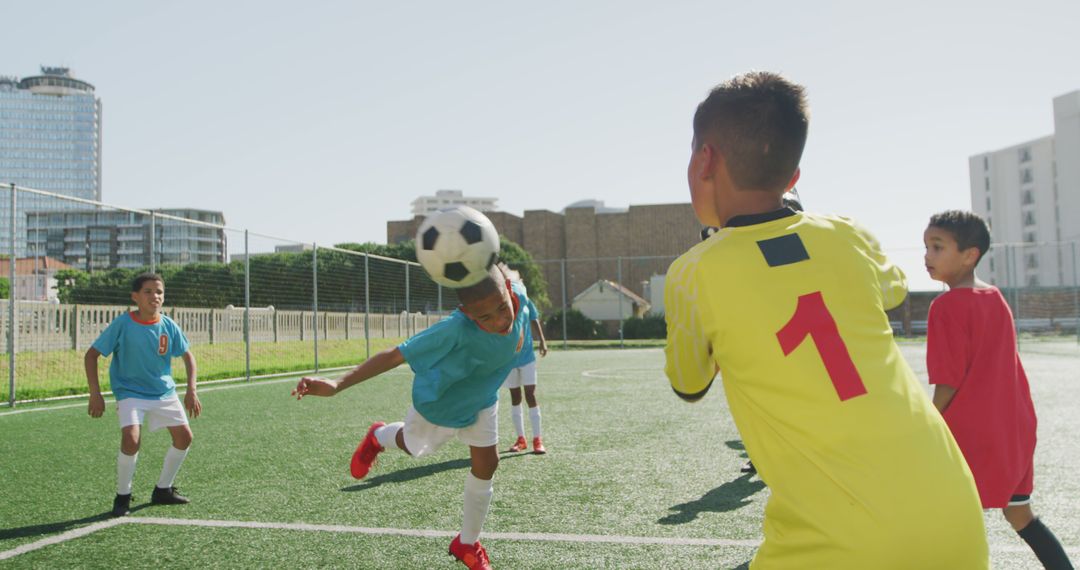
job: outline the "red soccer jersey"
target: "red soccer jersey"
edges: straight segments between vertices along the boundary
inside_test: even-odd
[[[936,298],[931,305],[928,319],[927,366],[931,383],[951,386],[957,390],[943,415],[972,471],[984,508],[1004,508],[1013,494],[1030,494],[1030,477],[1036,440],[1036,418],[1027,379],[1018,354],[1013,316],[998,288],[960,288],[951,290]]]

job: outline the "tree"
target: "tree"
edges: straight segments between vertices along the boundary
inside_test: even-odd
[[[589,340],[603,338],[603,330],[600,323],[587,317],[578,310],[571,308],[566,311],[566,338],[573,340]],[[556,311],[549,316],[544,325],[545,336],[550,339],[563,338],[563,311]]]
[[[6,299],[10,299],[10,281],[6,278],[0,278],[0,298]]]
[[[500,258],[512,269],[521,274],[522,280],[528,291],[528,296],[541,311],[545,312],[552,307],[548,296],[547,285],[541,269],[528,252],[519,245],[501,236],[500,253]]]

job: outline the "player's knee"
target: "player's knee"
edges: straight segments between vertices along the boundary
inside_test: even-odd
[[[1004,517],[1015,530],[1021,530],[1026,527],[1034,518],[1034,514],[1029,505],[1017,505],[1015,506],[1009,506],[1003,509],[1003,513]]]
[[[193,441],[193,432],[189,429],[178,429],[172,432],[173,447],[180,450],[185,450],[189,448]]]
[[[125,433],[121,439],[121,451],[127,455],[133,455],[139,452],[140,445],[139,436]]]

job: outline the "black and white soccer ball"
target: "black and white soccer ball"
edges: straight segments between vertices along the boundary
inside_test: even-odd
[[[475,284],[482,280],[497,260],[500,248],[499,236],[491,221],[479,211],[466,206],[456,206],[433,213],[427,217],[419,227],[416,238],[416,249],[417,259],[432,279],[440,285],[451,288],[460,288]]]

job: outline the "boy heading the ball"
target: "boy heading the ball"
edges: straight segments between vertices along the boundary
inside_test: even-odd
[[[523,288],[511,283],[500,266],[495,264],[479,283],[455,290],[460,304],[451,315],[393,348],[378,353],[338,380],[310,377],[302,378],[291,393],[299,399],[306,395],[332,396],[351,386],[379,375],[407,362],[415,374],[412,389],[412,402],[404,421],[388,424],[374,422],[352,457],[351,472],[358,479],[366,476],[379,453],[388,448],[397,448],[414,457],[428,456],[455,436],[470,447],[471,467],[465,483],[462,531],[450,544],[450,553],[471,569],[490,569],[486,552],[478,540],[493,494],[493,475],[498,465],[497,398],[503,381],[514,366],[523,347],[529,312],[523,309],[529,302]]]
[[[773,73],[751,72],[718,85],[696,109],[688,179],[693,206],[700,223],[722,229],[678,258],[668,271],[665,289],[668,329],[665,371],[677,395],[692,402],[704,397],[719,371],[732,415],[761,478],[771,490],[764,521],[764,540],[750,565],[756,569],[795,568],[865,569],[918,568],[988,568],[988,549],[977,491],[959,448],[895,345],[885,310],[898,306],[906,296],[905,275],[885,258],[873,237],[844,218],[797,212],[782,205],[782,195],[795,184],[808,129],[808,113],[803,88]]]
[[[933,401],[948,424],[973,473],[984,509],[1001,508],[1010,525],[1029,545],[1046,569],[1069,569],[1073,567],[1055,535],[1033,513],[1030,502],[1033,485],[1034,454],[1036,443],[1036,416],[1025,371],[1019,358],[1013,315],[999,289],[978,279],[974,269],[990,247],[990,233],[984,220],[972,212],[950,210],[932,216],[924,233],[926,268],[931,278],[948,285],[949,291],[935,298],[929,309],[926,360],[930,383],[935,385]]]

